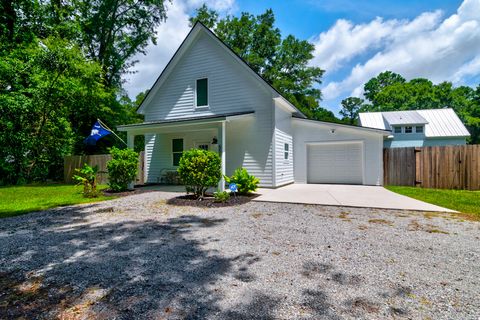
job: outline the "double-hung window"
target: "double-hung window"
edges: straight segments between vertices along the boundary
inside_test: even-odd
[[[423,133],[424,131],[424,127],[422,126],[416,126],[415,131],[417,133]]]
[[[209,106],[208,87],[208,80],[207,78],[203,78],[201,79],[197,79],[196,82],[196,107],[199,108],[204,108]]]
[[[286,143],[284,145],[284,159],[287,160],[289,159],[289,145],[290,144]]]
[[[184,144],[184,140],[181,138],[177,139],[172,139],[172,162],[173,166],[178,166],[179,164],[180,159],[183,153]]]
[[[411,126],[406,126],[405,129],[405,133],[412,133],[413,131],[413,127]]]
[[[392,129],[394,129],[394,133],[402,133],[402,127],[400,126],[396,126]]]

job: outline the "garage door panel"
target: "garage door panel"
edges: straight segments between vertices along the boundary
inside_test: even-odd
[[[363,169],[362,154],[363,145],[360,143],[342,143],[338,144],[313,144],[307,146],[307,183],[334,183],[357,184],[362,184],[363,180]]]

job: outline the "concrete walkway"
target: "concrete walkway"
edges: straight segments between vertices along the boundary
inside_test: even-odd
[[[254,201],[281,202],[290,203],[313,204],[340,206],[392,209],[446,212],[455,212],[455,211],[434,205],[408,197],[392,192],[382,187],[376,186],[346,185],[312,184],[292,184],[276,189],[258,189],[259,196]]]

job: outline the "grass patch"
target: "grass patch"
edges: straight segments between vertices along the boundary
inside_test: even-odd
[[[476,220],[480,220],[480,191],[459,190],[441,189],[430,189],[413,187],[393,186],[387,186],[386,188],[394,192],[436,205],[461,212]]]
[[[95,198],[84,198],[82,194],[83,186],[59,184],[36,184],[34,185],[0,187],[0,218],[2,218],[24,214],[29,212],[45,210],[51,208],[62,206],[84,203],[91,203],[115,198],[115,196],[105,196],[102,194]],[[99,190],[107,189],[107,185],[98,186]]]
[[[367,221],[370,223],[381,224],[388,225],[392,226],[393,225],[392,221],[390,221],[383,219],[371,219]]]
[[[343,220],[344,221],[351,222],[351,218],[349,216],[350,212],[348,212],[342,211],[339,216],[339,218]]]

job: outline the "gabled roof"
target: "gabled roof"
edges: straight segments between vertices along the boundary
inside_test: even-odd
[[[202,32],[206,34],[212,38],[236,60],[247,69],[260,84],[266,87],[270,90],[275,98],[279,98],[289,106],[291,110],[302,118],[306,118],[306,116],[299,110],[278,91],[261,76],[256,72],[238,55],[227,45],[212,32],[212,31],[199,21],[197,21],[172,57],[147,94],[144,98],[137,110],[138,113],[143,114],[145,107],[149,103],[168,76],[174,69],[176,65],[181,59],[182,56],[186,53],[196,37]]]
[[[468,131],[453,109],[449,108],[444,109],[433,109],[406,111],[378,112],[359,113],[360,122],[362,126],[371,127],[381,129],[389,129],[395,125],[425,125],[425,137],[466,137],[470,136]]]

